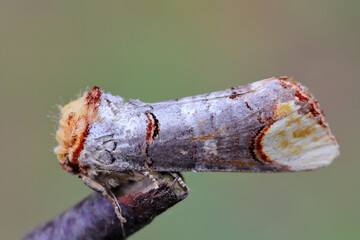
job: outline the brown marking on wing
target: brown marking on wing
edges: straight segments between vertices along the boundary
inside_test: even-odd
[[[253,110],[253,109],[246,100],[245,104],[246,106],[249,110]]]
[[[160,130],[160,124],[158,120],[154,114],[150,112],[146,112],[145,114],[147,118],[147,122],[148,122],[146,130],[146,142],[149,144],[151,144],[156,138],[159,134]]]
[[[153,165],[153,161],[152,160],[150,156],[149,158],[149,147],[154,141],[156,139],[160,132],[160,123],[156,117],[152,112],[148,111],[144,113],[147,118],[146,138],[145,145],[145,146],[141,148],[142,153],[146,158],[144,162],[146,167],[149,168]]]
[[[222,159],[218,158],[217,159],[213,159],[209,160],[205,159],[202,159],[202,162],[207,164],[223,166],[226,167],[226,166],[243,167],[251,167],[255,165],[253,162],[243,161],[242,160],[236,161],[237,160],[227,161],[226,159]]]
[[[235,99],[242,95],[242,93],[239,93],[235,91],[233,91],[231,95],[228,97],[231,99]]]
[[[325,120],[325,116],[323,112],[320,108],[318,102],[310,93],[307,89],[305,89],[294,80],[290,79],[292,80],[284,80],[279,83],[285,88],[290,88],[294,90],[294,95],[298,100],[298,101],[305,106],[298,110],[299,115],[300,114],[308,116],[307,117],[316,119],[317,123],[321,126],[325,128],[329,128]],[[329,136],[331,135],[330,133]]]
[[[265,164],[271,164],[279,166],[285,169],[289,169],[289,166],[283,165],[280,164],[275,161],[271,160],[264,152],[263,149],[263,145],[262,141],[267,132],[270,128],[272,124],[263,127],[258,130],[252,139],[251,142],[249,150],[251,155],[255,161]]]
[[[211,138],[216,135],[220,133],[226,129],[228,127],[225,127],[209,135],[204,136],[200,137],[185,139],[191,141],[201,140],[205,140]]]
[[[272,125],[268,125],[264,127],[263,127],[258,136],[256,136],[256,141],[254,143],[254,151],[255,149],[259,158],[259,160],[266,162],[271,162],[271,161],[266,154],[262,151],[263,147],[261,142],[266,133],[271,126]]]

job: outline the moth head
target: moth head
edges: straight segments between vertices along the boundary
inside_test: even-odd
[[[59,162],[64,169],[75,174],[79,173],[80,169],[78,160],[80,153],[84,147],[84,143],[88,134],[89,126],[97,119],[97,110],[100,100],[102,92],[98,87],[94,87],[91,91],[87,92],[80,98],[64,106],[61,110],[61,115],[59,123],[59,128],[56,133],[56,139],[59,145],[53,150],[57,155]]]

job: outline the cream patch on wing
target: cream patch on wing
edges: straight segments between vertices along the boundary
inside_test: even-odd
[[[286,166],[292,171],[309,170],[324,166],[329,165],[334,158],[339,154],[337,142],[331,134],[327,125],[314,118],[311,112],[304,114],[299,113],[298,109],[299,107],[293,102],[289,102],[276,107],[274,113],[275,117],[280,119],[276,121],[266,129],[261,141],[262,148],[262,152],[271,162]]]

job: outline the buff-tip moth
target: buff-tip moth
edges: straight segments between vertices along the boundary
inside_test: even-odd
[[[64,169],[74,174],[78,174],[85,184],[104,195],[112,203],[119,218],[125,222],[121,215],[121,210],[117,203],[115,191],[122,183],[133,181],[141,181],[163,171],[175,174],[182,171],[205,172],[277,172],[310,170],[329,165],[339,153],[337,141],[330,131],[318,103],[305,87],[293,80],[285,77],[274,77],[243,86],[207,94],[155,103],[145,103],[138,100],[125,101],[122,97],[105,93],[96,86],[80,98],[63,107],[56,137],[59,144],[55,149],[59,162]],[[182,178],[176,178],[183,184]]]

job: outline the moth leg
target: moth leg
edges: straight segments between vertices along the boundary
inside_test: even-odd
[[[156,187],[157,189],[158,187],[158,186],[156,178],[155,179],[154,175],[152,175],[150,171],[145,171],[144,170],[143,175],[149,178]]]
[[[121,229],[122,229],[123,239],[126,239],[125,230],[123,225],[126,221],[126,220],[122,215],[122,211],[117,199],[114,194],[111,190],[105,188],[102,184],[87,176],[83,175],[79,175],[79,177],[85,184],[86,185],[95,191],[101,193],[107,200],[111,202],[114,208],[117,217],[120,221]]]
[[[174,183],[174,185],[177,181],[179,184],[184,190],[188,191],[189,189],[189,188],[184,181],[180,173],[174,172],[170,172],[171,175],[175,178]]]

